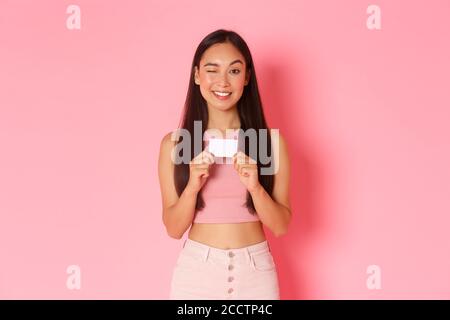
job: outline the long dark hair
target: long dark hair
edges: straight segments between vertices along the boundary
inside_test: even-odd
[[[256,131],[258,151],[260,146],[260,140],[259,129],[266,129],[267,135],[267,154],[271,159],[268,165],[260,162],[259,152],[256,160],[258,168],[259,181],[269,195],[272,195],[274,179],[272,174],[267,174],[261,175],[261,167],[265,167],[269,165],[273,162],[274,156],[271,150],[271,141],[269,128],[267,126],[263,111],[262,104],[258,88],[255,69],[250,51],[245,41],[234,31],[219,29],[209,34],[201,41],[196,50],[192,64],[188,90],[184,108],[184,113],[181,122],[180,128],[188,130],[191,137],[194,137],[194,121],[201,121],[202,125],[202,138],[207,127],[208,121],[208,111],[207,104],[200,91],[200,87],[195,84],[194,76],[195,72],[195,66],[200,69],[199,64],[203,54],[209,47],[215,44],[228,42],[235,46],[245,58],[247,68],[246,73],[250,72],[250,76],[248,84],[244,88],[243,93],[237,104],[237,108],[241,124],[241,128],[244,132],[248,129],[254,128]],[[183,163],[175,164],[174,173],[174,178],[176,190],[179,197],[189,181],[189,163]],[[251,215],[256,213],[251,194],[247,190],[246,201],[243,206],[247,207]],[[205,206],[201,189],[197,195],[196,210],[202,210]],[[191,139],[191,159],[198,155],[194,153],[194,139]],[[245,141],[245,152],[248,156],[249,147],[247,138]]]

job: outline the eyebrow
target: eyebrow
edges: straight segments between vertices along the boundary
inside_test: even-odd
[[[204,67],[209,66],[214,66],[218,67],[220,65],[216,63],[207,62],[209,63],[204,64]],[[234,60],[234,61],[230,63],[230,66],[236,63],[240,63],[243,64],[243,62],[239,59],[238,59]]]

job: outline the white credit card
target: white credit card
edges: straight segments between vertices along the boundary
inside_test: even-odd
[[[216,157],[233,157],[236,152],[237,154],[238,148],[238,140],[236,139],[228,139],[214,138],[210,138],[209,140],[208,151],[214,155]]]

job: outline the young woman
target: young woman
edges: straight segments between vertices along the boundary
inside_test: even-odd
[[[191,138],[186,140],[173,132],[168,133],[161,141],[159,160],[159,174],[163,211],[163,221],[169,236],[180,240],[189,228],[189,232],[173,271],[170,293],[170,299],[279,299],[279,289],[276,267],[263,228],[263,224],[277,236],[286,234],[291,217],[289,194],[290,165],[286,143],[280,134],[274,134],[267,126],[257,85],[255,69],[250,51],[245,41],[236,32],[220,29],[206,36],[198,46],[194,56],[184,113],[180,128],[189,133]],[[225,161],[208,151],[210,138],[238,139],[240,147],[233,157]],[[249,157],[250,143],[267,152],[270,162],[262,161],[261,152]],[[195,146],[194,122],[201,123],[201,150]],[[256,140],[242,138],[245,133],[256,130]],[[189,162],[174,161],[175,156],[188,156]],[[192,147],[187,149],[177,149],[182,142]],[[261,174],[270,167],[277,168],[270,174]],[[266,132],[265,140],[260,132]]]

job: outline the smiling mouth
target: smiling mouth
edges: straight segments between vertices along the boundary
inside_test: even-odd
[[[225,92],[217,91],[213,91],[214,94],[218,97],[222,98],[227,97],[231,95],[231,92]]]

